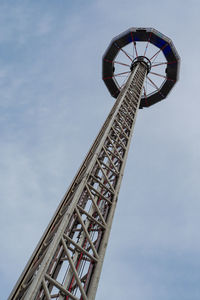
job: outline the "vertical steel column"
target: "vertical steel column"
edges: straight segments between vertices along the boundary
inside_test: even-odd
[[[93,300],[95,297],[107,245],[124,169],[137,112],[140,102],[144,80],[147,73],[147,67],[145,63],[140,62],[135,65],[127,82],[117,99],[112,109],[69,189],[63,199],[17,283],[12,292],[8,300],[31,300],[72,299]]]

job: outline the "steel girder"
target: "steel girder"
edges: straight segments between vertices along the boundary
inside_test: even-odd
[[[125,86],[118,97],[113,107],[73,181],[34,252],[17,283],[8,300],[45,300],[57,299],[62,300],[74,299],[93,300],[95,297],[112,222],[129,147],[138,109],[140,104],[141,94],[142,89],[147,70],[146,65],[142,63],[138,63],[134,68]]]

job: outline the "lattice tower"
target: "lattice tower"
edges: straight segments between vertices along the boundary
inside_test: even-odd
[[[10,296],[8,300],[50,300],[54,299],[65,300],[93,300],[95,297],[112,223],[131,139],[137,114],[139,108],[150,105],[162,99],[170,91],[165,89],[168,84],[172,87],[177,79],[179,58],[171,41],[153,29],[144,29],[132,28],[113,39],[104,55],[103,60],[103,78],[112,95],[117,98],[115,103],[72,183],[61,202],[41,239],[31,257]],[[148,58],[146,54],[150,43],[155,44],[160,42],[158,53],[169,47],[171,58],[166,56],[165,68],[167,66],[164,82],[159,88],[155,82],[155,90],[152,98],[152,90],[148,96],[145,82],[150,75],[153,65],[152,61],[155,56]],[[115,64],[128,65],[128,77],[121,87],[116,80]],[[140,42],[146,42],[144,55],[138,55],[135,41],[140,38]],[[129,64],[117,61],[115,58],[120,51],[130,60]],[[131,43],[136,52],[131,57],[123,47]]]

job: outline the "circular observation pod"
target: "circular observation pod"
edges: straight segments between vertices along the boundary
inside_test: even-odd
[[[103,56],[103,68],[102,77],[111,95],[116,99],[125,84],[132,70],[134,65],[140,61],[143,61],[147,66],[147,75],[144,83],[140,105],[141,108],[150,106],[166,98],[172,88],[178,79],[179,71],[180,58],[172,42],[169,38],[152,28],[135,28],[133,27],[113,38],[111,42]]]

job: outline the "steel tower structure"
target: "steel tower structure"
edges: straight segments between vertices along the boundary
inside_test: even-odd
[[[8,300],[49,300],[53,299],[66,300],[93,300],[95,297],[112,223],[131,138],[138,109],[149,106],[165,98],[177,80],[180,60],[175,48],[171,40],[154,29],[150,28],[131,28],[112,40],[103,57],[103,79],[112,96],[117,98],[113,107],[89,151],[78,172],[60,204],[19,279],[10,295]],[[162,60],[156,61],[159,56]],[[157,82],[155,78],[162,79]],[[153,71],[157,68],[157,72]]]

